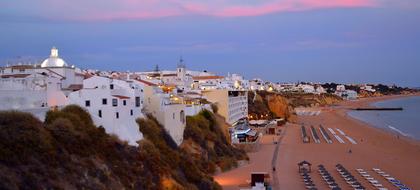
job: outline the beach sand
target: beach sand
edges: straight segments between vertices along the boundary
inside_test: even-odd
[[[396,189],[382,177],[372,171],[372,168],[379,168],[399,180],[410,188],[415,189],[420,188],[420,181],[418,178],[420,175],[420,142],[398,136],[390,132],[372,127],[347,115],[348,108],[352,108],[366,106],[371,102],[384,100],[392,98],[397,98],[398,96],[387,97],[369,98],[353,101],[347,101],[335,107],[328,107],[322,108],[322,113],[317,116],[298,116],[298,124],[287,124],[284,136],[280,144],[280,149],[276,165],[276,172],[271,172],[271,162],[273,155],[274,146],[272,143],[272,136],[264,136],[263,143],[259,152],[249,154],[250,158],[250,164],[242,166],[227,172],[216,175],[215,180],[219,182],[225,189],[241,189],[249,178],[252,171],[261,172],[269,172],[272,176],[274,173],[277,182],[276,189],[304,189],[304,186],[299,175],[297,163],[303,160],[309,161],[312,165],[313,172],[311,174],[315,184],[320,189],[328,189],[327,185],[322,181],[320,176],[317,171],[317,164],[323,164],[330,173],[335,179],[342,189],[351,189],[339,175],[334,166],[339,163],[349,170],[363,185],[369,189],[374,188],[354,170],[357,168],[363,168],[373,177],[389,189]],[[339,128],[359,144],[352,144],[341,136],[345,140],[346,144],[341,144],[328,132],[333,141],[333,144],[327,144],[320,134],[321,144],[310,143],[304,144],[301,139],[300,124],[304,123],[308,130],[311,125],[317,128],[321,123],[325,129],[330,128]],[[347,152],[351,149],[352,153]]]

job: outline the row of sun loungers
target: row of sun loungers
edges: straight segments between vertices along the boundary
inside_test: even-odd
[[[302,124],[301,129],[302,137],[302,141],[305,143],[309,143],[310,142],[309,137],[307,134],[306,129]]]
[[[311,132],[314,142],[319,144],[321,142],[317,133],[314,127],[312,125],[311,128],[310,126]]]
[[[322,112],[320,111],[297,111],[296,114],[300,116],[316,116],[320,114]]]
[[[377,180],[367,173],[368,172],[363,170],[365,169],[363,169],[359,168],[361,169],[356,169],[357,172],[365,179],[375,188],[379,190],[389,190],[386,188],[384,188],[382,184]]]
[[[337,128],[336,129],[339,132],[337,133],[333,130],[335,129],[330,128],[329,127],[327,132],[327,130],[321,125],[320,124],[319,130],[324,139],[328,144],[332,144],[334,142],[333,141],[330,136],[329,136],[328,131],[331,133],[339,143],[344,144],[345,144],[345,142],[338,134],[338,133],[345,137],[349,142],[353,144],[357,144],[357,142],[355,140],[348,136],[341,130]],[[310,128],[311,135],[314,142],[318,144],[322,142],[321,141],[316,129],[312,126]],[[310,141],[310,139],[308,135],[307,136],[306,128],[302,125],[301,127],[302,139],[304,143],[309,143]]]
[[[411,190],[411,189],[402,183],[401,182],[390,175],[381,170],[382,169],[376,168],[371,169],[383,177],[392,184],[400,190]]]
[[[326,130],[321,126],[323,125],[320,125],[319,129],[326,142],[330,144],[332,143],[332,141]]]
[[[336,129],[340,134],[346,138],[353,144],[357,144],[357,142],[350,137],[346,135],[343,131],[337,128]]]
[[[360,183],[358,181],[351,173],[340,164],[337,164],[336,167],[336,169],[349,186],[355,190],[365,190],[366,188]]]
[[[305,183],[305,188],[309,190],[317,190],[317,189],[314,183],[313,182],[311,177],[309,173],[305,168],[300,174],[302,178],[304,185]]]
[[[328,128],[328,129],[332,135],[336,138],[339,143],[343,144],[346,142],[339,136],[338,136],[332,128]]]
[[[325,168],[323,165],[318,165],[318,170],[322,178],[326,183],[329,187],[330,189],[335,190],[341,190],[341,189],[335,181],[334,179]]]

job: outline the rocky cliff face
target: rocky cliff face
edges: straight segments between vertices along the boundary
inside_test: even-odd
[[[304,107],[323,106],[335,104],[343,100],[342,99],[342,98],[332,94],[319,94],[321,95],[315,94],[294,93],[283,93],[285,94],[280,94],[284,97],[289,100],[290,105],[295,108],[296,107]]]
[[[249,100],[248,108],[251,119],[268,119],[276,117],[280,117],[289,120],[293,118],[293,107],[291,107],[288,99],[279,94],[262,91],[256,92],[249,92],[248,96],[249,96],[248,100]]]
[[[266,96],[268,107],[270,110],[272,112],[278,117],[289,119],[291,116],[293,111],[292,110],[290,105],[289,107],[289,103],[287,99],[280,95],[274,94],[272,95],[270,95]]]
[[[296,116],[294,113],[294,108],[299,107],[305,107],[320,106],[333,105],[343,100],[339,97],[334,95],[328,94],[323,94],[319,95],[313,94],[286,93],[282,94],[263,91],[256,92],[249,92],[249,115],[257,119],[268,119],[260,116],[265,116],[268,112],[271,117],[280,117],[292,122],[296,120]]]

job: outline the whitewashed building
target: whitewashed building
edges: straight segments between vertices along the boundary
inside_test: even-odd
[[[172,94],[168,94],[164,93],[161,89],[153,85],[149,85],[144,87],[144,109],[145,113],[148,113],[153,115],[161,125],[163,125],[165,129],[176,143],[179,145],[183,142],[183,134],[185,127],[186,123],[186,119],[185,106],[180,98]]]
[[[84,76],[79,69],[73,66],[69,67],[65,61],[58,56],[58,49],[53,47],[49,58],[45,59],[40,65],[17,65],[7,66],[1,69],[0,78],[0,100],[2,103],[0,109],[37,110],[39,109],[41,113],[31,112],[36,115],[40,115],[44,116],[47,109],[43,109],[51,107],[62,106],[67,105],[67,97],[68,93],[81,88]],[[39,118],[43,120],[45,118]]]
[[[254,79],[249,81],[249,89],[252,90],[266,90],[266,88],[263,80],[258,78],[256,78]]]
[[[143,90],[142,86],[131,85],[126,81],[118,80],[104,77],[94,76],[83,81],[83,89],[70,93],[68,97],[69,104],[76,104],[86,109],[90,114],[94,122],[98,126],[102,126],[108,134],[115,134],[122,140],[126,141],[131,145],[137,146],[137,141],[141,140],[143,137],[136,122],[136,118],[143,117],[141,110],[143,108],[141,103],[143,95]]]

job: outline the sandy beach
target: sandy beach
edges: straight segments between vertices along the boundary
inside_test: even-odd
[[[405,138],[402,138],[393,133],[387,131],[372,127],[362,122],[347,116],[346,112],[351,108],[366,106],[372,102],[401,97],[403,96],[387,96],[385,97],[367,98],[354,101],[346,101],[335,107],[327,107],[321,108],[321,114],[314,116],[298,116],[298,124],[287,124],[284,128],[285,132],[280,144],[276,166],[276,172],[271,172],[271,163],[274,147],[273,142],[273,136],[263,136],[261,149],[257,152],[249,154],[250,158],[250,163],[227,172],[216,175],[215,179],[222,185],[224,189],[239,189],[246,188],[246,183],[250,178],[251,171],[262,172],[269,172],[277,182],[275,189],[305,189],[304,185],[299,175],[297,163],[303,160],[310,162],[314,171],[310,173],[318,189],[329,189],[317,171],[317,165],[323,164],[332,175],[342,189],[351,189],[341,177],[335,169],[335,164],[341,164],[346,168],[368,189],[375,189],[371,185],[354,170],[360,168],[365,170],[385,187],[389,189],[396,189],[392,184],[387,181],[381,176],[372,171],[372,168],[379,168],[413,189],[420,187],[420,180],[417,179],[420,174],[420,142]],[[328,144],[321,136],[321,143],[317,144],[312,141],[306,144],[302,142],[300,127],[302,123],[306,126],[308,130],[311,125],[317,128],[321,123],[325,129],[329,128],[342,130],[348,136],[355,140],[358,144],[353,144],[343,137],[345,144],[340,143],[329,133],[334,143]]]

